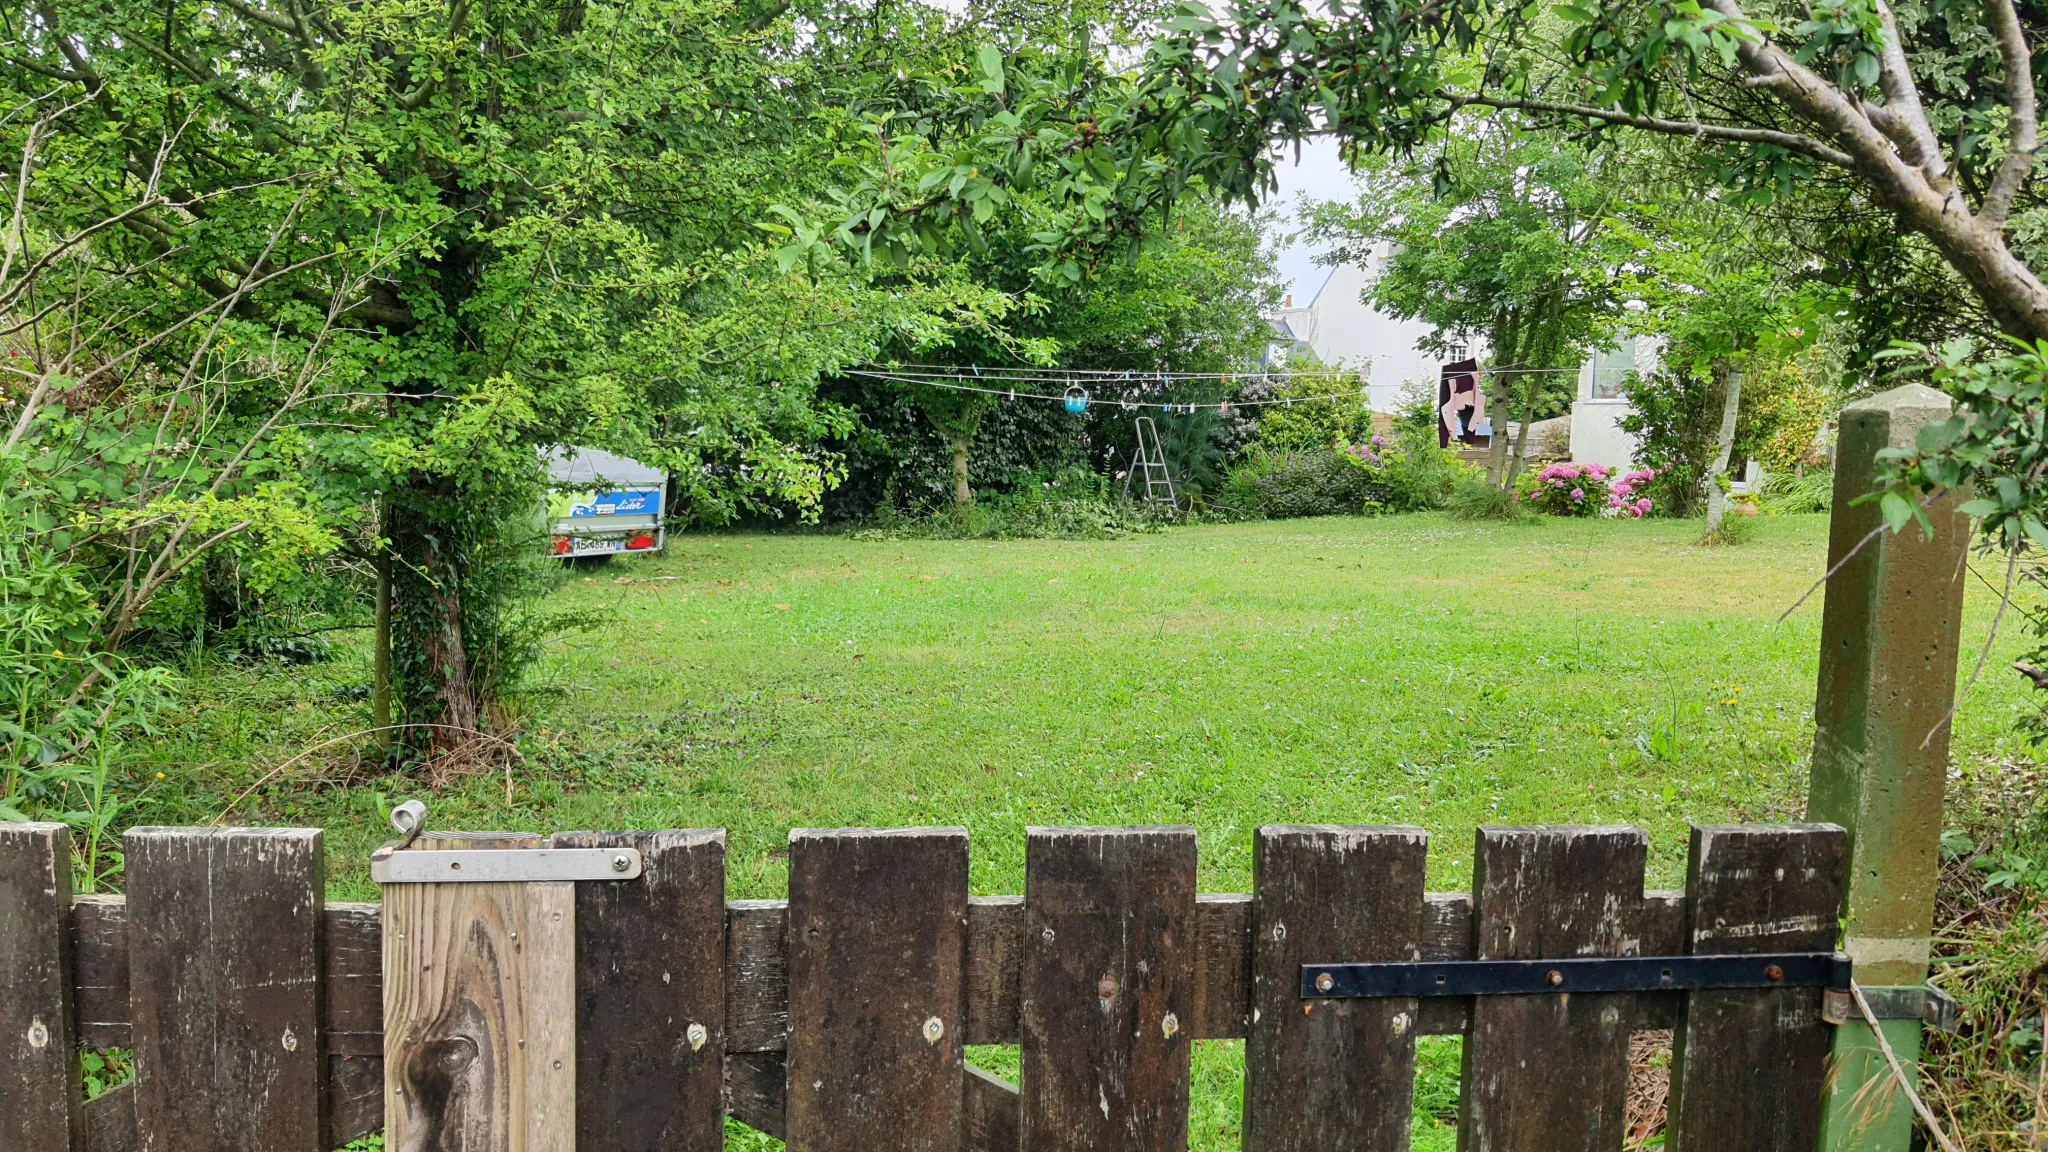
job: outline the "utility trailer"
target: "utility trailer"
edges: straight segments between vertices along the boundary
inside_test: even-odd
[[[664,544],[663,507],[667,478],[664,472],[625,457],[590,448],[563,447],[544,450],[543,457],[549,474],[548,515],[550,554],[567,559],[661,550]]]

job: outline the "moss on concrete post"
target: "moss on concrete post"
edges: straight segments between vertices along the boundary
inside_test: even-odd
[[[1854,957],[1857,981],[1865,987],[1919,985],[1926,979],[1949,741],[1945,719],[1954,700],[1969,520],[1955,511],[1959,499],[1946,495],[1927,510],[1935,531],[1930,539],[1918,526],[1869,538],[1882,522],[1876,502],[1851,503],[1876,488],[1876,457],[1884,448],[1910,448],[1919,429],[1952,413],[1949,397],[1916,383],[1849,405],[1841,413],[1828,558],[1833,574],[1825,591],[1808,820],[1840,824],[1849,832],[1850,863],[1844,948]],[[1831,1086],[1820,1146],[1830,1152],[1908,1152],[1912,1115],[1865,1025],[1851,1023],[1837,1029]],[[1884,1034],[1910,1070],[1917,1061],[1921,1029],[1917,1020],[1887,1022]]]

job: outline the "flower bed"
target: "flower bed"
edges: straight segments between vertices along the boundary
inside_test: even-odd
[[[1648,515],[1652,507],[1652,501],[1641,493],[1654,474],[1651,470],[1641,469],[1617,476],[1614,469],[1599,463],[1560,462],[1551,464],[1532,475],[1526,474],[1521,487],[1521,499],[1528,506],[1550,515],[1587,517],[1600,515],[1635,519]]]

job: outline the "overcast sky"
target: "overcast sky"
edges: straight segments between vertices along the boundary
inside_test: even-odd
[[[1336,142],[1328,138],[1317,138],[1302,145],[1300,159],[1297,164],[1291,146],[1275,170],[1281,190],[1271,206],[1280,216],[1276,229],[1283,235],[1294,230],[1298,206],[1304,200],[1324,200],[1351,199],[1352,179],[1339,158]],[[1298,306],[1307,306],[1328,276],[1329,268],[1312,263],[1315,250],[1303,245],[1282,246],[1278,260],[1279,270]]]

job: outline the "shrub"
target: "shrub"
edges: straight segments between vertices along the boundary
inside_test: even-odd
[[[1609,479],[1613,472],[1606,465],[1565,462],[1548,465],[1536,473],[1524,472],[1518,485],[1518,493],[1524,505],[1535,511],[1562,516],[1594,516],[1607,506]]]
[[[1014,479],[1010,492],[995,494],[981,493],[976,504],[963,509],[947,504],[925,518],[907,517],[886,503],[878,510],[876,522],[852,534],[860,539],[1023,539],[1027,538],[1102,539],[1156,531],[1184,517],[1178,508],[1126,501],[1110,479],[1081,468],[1067,468],[1047,476],[1024,475]]]
[[[1653,469],[1638,469],[1629,472],[1609,485],[1607,514],[1624,518],[1637,519],[1651,514],[1655,504],[1648,494],[1657,476]]]
[[[1754,510],[1745,510],[1743,501],[1732,501],[1728,510],[1715,530],[1704,535],[1699,542],[1702,546],[1731,546],[1745,544],[1755,539],[1758,533],[1758,516]]]
[[[1460,478],[1482,476],[1482,471],[1470,463],[1460,460],[1456,452],[1437,447],[1433,424],[1419,429],[1407,424],[1397,424],[1394,431],[1396,450],[1383,453],[1383,478],[1386,489],[1385,505],[1387,510],[1401,512],[1444,508]]]
[[[1512,493],[1488,484],[1482,475],[1475,470],[1457,477],[1445,505],[1453,518],[1463,520],[1519,520],[1527,514]]]
[[[1323,448],[1283,451],[1256,448],[1228,473],[1220,503],[1242,513],[1272,518],[1355,514],[1387,508],[1392,491],[1387,481],[1387,455],[1382,447],[1369,444],[1341,449]]]
[[[1631,375],[1622,388],[1634,411],[1621,421],[1621,428],[1640,439],[1638,458],[1657,472],[1649,494],[1660,514],[1683,517],[1699,513],[1705,501],[1705,480],[1719,450],[1718,438],[1725,388],[1724,379],[1700,370],[1681,347],[1666,350],[1664,370],[1645,376]],[[1815,440],[1827,414],[1840,402],[1824,381],[1828,373],[1824,354],[1818,347],[1786,356],[1758,353],[1748,357],[1730,462],[1757,459],[1770,471],[1787,471],[1819,462]]]
[[[1790,472],[1774,472],[1768,474],[1758,495],[1758,505],[1763,512],[1770,514],[1824,513],[1831,511],[1834,475],[1831,469],[1816,469],[1799,476]]]
[[[1342,375],[1326,372],[1268,374],[1248,379],[1240,393],[1241,400],[1259,403],[1240,410],[1257,424],[1252,443],[1269,451],[1309,451],[1359,439],[1371,434],[1371,416],[1364,391],[1347,389]],[[1292,403],[1270,403],[1281,399],[1294,399]]]

